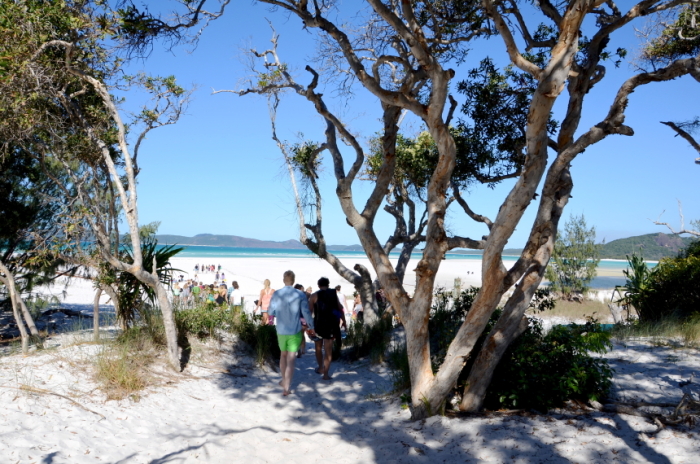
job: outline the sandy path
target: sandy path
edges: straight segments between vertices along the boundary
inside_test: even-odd
[[[354,364],[335,363],[334,380],[328,384],[315,375],[312,349],[299,361],[291,398],[282,398],[278,374],[252,368],[247,359],[228,357],[223,366],[239,378],[199,366],[189,366],[190,377],[145,393],[138,402],[128,400],[103,402],[86,372],[71,366],[70,361],[93,358],[96,347],[90,344],[52,350],[27,357],[11,356],[0,359],[0,463],[228,463],[232,462],[301,464],[328,462],[353,463],[520,462],[524,463],[617,462],[697,463],[700,441],[696,430],[666,429],[652,436],[657,427],[638,417],[600,413],[509,416],[490,415],[465,418],[434,417],[424,422],[409,422],[409,412],[400,408],[399,401],[379,398],[392,387],[390,374],[384,367],[372,367],[362,361]],[[642,344],[618,347],[608,355],[617,371],[615,396],[667,401],[682,394],[677,382],[699,369],[697,351],[659,349]],[[87,407],[107,417],[103,419],[59,397],[29,394],[13,388],[25,384],[70,396]]]

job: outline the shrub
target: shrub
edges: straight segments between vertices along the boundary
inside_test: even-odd
[[[250,317],[242,311],[232,311],[232,321],[231,330],[238,335],[240,339],[251,347],[254,353],[257,364],[262,365],[267,361],[271,361],[279,358],[281,354],[277,340],[276,331],[274,326],[264,325],[260,324],[261,316],[256,316]]]
[[[232,330],[234,315],[233,311],[228,310],[210,303],[205,303],[190,309],[183,309],[175,312],[175,320],[178,332],[182,336],[194,335],[200,339],[211,337],[215,334],[216,329]]]
[[[556,326],[544,336],[540,324],[532,323],[526,332],[509,348],[496,370],[485,399],[485,407],[493,409],[502,408],[513,408],[536,409],[545,411],[570,399],[589,400],[599,400],[607,395],[611,384],[612,371],[605,359],[593,357],[588,353],[605,353],[611,346],[610,333],[602,329],[599,323],[589,322],[583,325]]]
[[[639,273],[626,274],[627,278],[626,288],[634,286],[636,291],[626,293],[625,297],[637,310],[640,320],[644,322],[657,322],[670,317],[685,321],[700,313],[700,240],[692,242],[686,249],[680,251],[676,257],[668,258],[663,258],[653,270],[642,276],[643,280],[640,285],[634,278]],[[634,256],[630,259],[630,265],[634,267]]]
[[[342,341],[343,346],[350,348],[348,355],[351,360],[356,360],[363,357],[368,356],[373,364],[385,361],[385,356],[390,339],[390,332],[392,328],[391,318],[385,317],[380,317],[379,321],[375,324],[371,326],[366,325],[361,321],[350,322],[347,333],[347,337]]]
[[[539,323],[532,322],[527,330],[509,347],[495,371],[485,399],[485,406],[489,408],[531,408],[543,410],[560,404],[568,399],[597,400],[605,396],[610,388],[612,373],[606,360],[590,356],[590,352],[603,353],[611,346],[609,333],[604,331],[599,324],[592,322],[580,326],[556,327],[545,336]],[[463,292],[454,300],[450,294],[440,291],[436,294],[429,322],[431,349],[431,361],[433,369],[443,361],[446,351],[470,308],[478,289],[472,288]],[[403,389],[410,385],[408,362],[405,345],[399,345],[390,352],[390,359],[394,373],[395,389]],[[497,310],[492,315],[485,329],[478,340],[471,356],[461,374],[455,390],[461,390],[476,357],[488,334],[500,317],[501,311]],[[553,308],[553,303],[548,289],[539,290],[531,305],[535,311]]]

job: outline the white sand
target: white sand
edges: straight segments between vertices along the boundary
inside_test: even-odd
[[[334,363],[332,383],[323,382],[314,372],[313,349],[298,362],[291,398],[282,398],[278,373],[252,367],[250,360],[224,345],[219,364],[203,365],[192,362],[183,375],[167,374],[160,387],[150,387],[137,400],[107,401],[92,379],[92,364],[98,347],[90,344],[70,345],[76,337],[66,334],[52,340],[59,347],[25,357],[18,355],[0,357],[0,463],[234,463],[312,463],[513,462],[616,462],[697,463],[700,444],[697,429],[669,428],[653,434],[658,428],[642,418],[596,412],[583,414],[564,412],[546,415],[506,416],[496,414],[463,418],[434,417],[424,422],[412,422],[396,397],[384,397],[392,388],[390,371],[361,361],[354,364]],[[608,356],[616,370],[614,395],[619,398],[652,401],[677,401],[683,393],[678,382],[697,379],[700,367],[697,350],[675,350],[639,343],[616,347]],[[255,299],[265,277],[279,289],[283,272],[289,268],[297,272],[297,281],[311,287],[320,276],[326,276],[350,294],[353,288],[339,278],[325,262],[313,259],[273,259],[227,258],[213,262],[222,265],[228,281],[237,280],[247,298]],[[440,284],[451,288],[455,277],[461,277],[464,286],[478,285],[479,260],[446,260],[437,278]],[[94,294],[90,281],[74,280],[64,296],[66,304],[90,305]],[[64,398],[20,390],[24,385],[64,395],[95,412],[85,410]],[[193,274],[195,258],[176,258],[173,266]],[[199,274],[205,284],[213,280],[214,274]],[[698,382],[685,386],[698,395]],[[60,285],[51,290],[60,294]]]
[[[208,264],[221,265],[228,285],[235,280],[239,285],[245,297],[247,310],[252,310],[253,301],[258,299],[265,279],[270,279],[272,288],[278,289],[283,286],[282,277],[284,272],[291,269],[296,273],[296,282],[317,289],[316,283],[320,277],[328,277],[332,286],[341,285],[342,292],[351,299],[355,288],[347,281],[339,276],[327,262],[316,258],[220,258],[215,260],[198,258],[172,258],[172,268],[181,270],[174,273],[176,277],[182,274],[188,279],[193,279],[195,275],[194,268],[196,264]],[[454,259],[442,261],[435,285],[451,289],[454,285],[455,278],[461,278],[462,288],[467,288],[472,285],[479,286],[481,281],[481,260]],[[59,279],[57,284],[43,292],[57,297],[66,304],[88,305],[92,304],[95,292],[91,281],[80,279],[72,279],[69,286],[65,288],[65,279]],[[418,261],[413,259],[409,264],[405,279],[406,287],[409,292],[413,291],[415,279],[414,269]],[[344,260],[346,266],[351,268],[357,263],[364,265],[375,276],[368,259]],[[198,281],[209,284],[214,282],[215,274],[198,272]],[[106,304],[109,298],[103,294],[101,303]]]
[[[190,365],[184,375],[173,375],[169,384],[147,390],[138,400],[106,401],[90,377],[89,362],[99,347],[83,344],[69,347],[70,335],[57,339],[63,346],[26,357],[19,355],[0,358],[0,462],[5,463],[323,463],[460,463],[464,462],[569,463],[649,462],[654,463],[697,463],[700,441],[697,429],[669,428],[654,434],[658,427],[639,417],[593,412],[578,414],[574,412],[505,416],[497,414],[459,418],[434,417],[426,421],[412,422],[398,399],[382,397],[391,387],[391,376],[384,367],[373,367],[362,361],[353,364],[335,363],[333,382],[323,382],[315,372],[312,352],[299,360],[291,397],[282,398],[278,374],[251,367],[249,359],[224,354],[220,365]],[[617,346],[608,356],[616,370],[615,396],[657,401],[670,401],[680,399],[679,380],[688,380],[700,367],[697,351],[662,349],[639,343],[627,347]],[[65,395],[93,412],[88,411],[63,398],[20,390],[23,385]],[[227,368],[234,376],[216,372]]]

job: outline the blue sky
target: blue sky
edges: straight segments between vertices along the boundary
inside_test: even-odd
[[[280,36],[279,53],[282,60],[289,63],[301,83],[309,80],[303,69],[314,54],[314,33],[303,31],[299,20],[256,4],[243,2],[229,6],[226,14],[206,28],[196,48],[182,46],[168,51],[157,45],[146,61],[131,62],[129,71],[143,70],[151,74],[175,75],[182,86],[198,86],[186,115],[177,124],[151,132],[140,153],[139,202],[140,222],[162,221],[160,233],[191,236],[200,233],[226,234],[278,241],[299,237],[291,189],[281,154],[270,137],[270,125],[266,100],[259,96],[212,95],[212,90],[237,89],[248,72],[241,57],[243,48],[267,49],[272,32],[265,18],[271,20]],[[658,121],[690,119],[700,112],[700,94],[697,82],[686,76],[672,82],[646,85],[632,95],[625,122],[636,131],[633,137],[611,136],[584,152],[572,164],[574,191],[564,216],[584,214],[589,225],[596,227],[599,241],[666,230],[651,223],[665,210],[662,220],[678,225],[677,200],[682,202],[686,219],[700,219],[700,167],[692,161],[698,156],[690,146]],[[337,98],[331,85],[323,89],[329,104],[363,141],[380,129],[378,100],[359,87],[353,99]],[[279,137],[292,143],[303,133],[306,139],[321,140],[323,124],[308,102],[291,93],[283,99],[277,119]],[[617,70],[609,63],[606,78],[589,93],[579,133],[603,119],[620,84],[635,71],[625,62]],[[329,244],[359,244],[355,231],[346,224],[335,195],[331,167],[327,165],[320,181],[325,193],[324,231]],[[493,217],[512,183],[505,182],[493,190],[480,186],[470,190],[468,200],[475,211]],[[458,67],[454,85],[487,54],[502,64],[508,59],[499,37],[475,44],[468,60]],[[468,220],[455,209],[447,216],[450,232],[477,238],[487,233],[485,227]],[[515,248],[524,245],[537,207],[533,201],[508,245]],[[632,56],[638,44],[631,28],[615,36],[609,48],[626,47]],[[393,225],[385,213],[381,213],[377,221],[378,237],[388,237]],[[366,197],[372,185],[359,181],[353,189],[359,206]],[[562,120],[565,104],[564,94],[555,108],[555,119]],[[420,122],[407,118],[403,128],[419,131]],[[124,108],[138,103],[135,94]]]

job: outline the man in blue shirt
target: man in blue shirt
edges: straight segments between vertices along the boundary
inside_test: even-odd
[[[294,372],[296,353],[304,339],[300,320],[301,316],[305,318],[309,327],[308,333],[311,337],[315,336],[313,321],[305,293],[294,288],[295,276],[294,272],[290,270],[283,273],[283,281],[285,285],[282,289],[275,291],[272,297],[268,311],[268,315],[275,316],[278,341],[281,352],[280,363],[280,370],[282,377],[280,384],[283,388],[283,396],[288,396]]]

